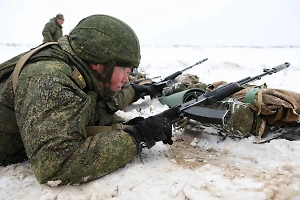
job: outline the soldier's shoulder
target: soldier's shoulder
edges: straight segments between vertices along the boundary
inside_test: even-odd
[[[56,26],[56,23],[55,22],[50,20],[50,21],[45,24],[45,27],[51,27]]]
[[[68,64],[60,60],[41,60],[27,65],[23,68],[22,72],[23,76],[34,76],[34,75],[38,76],[48,74],[57,75],[62,74],[66,75],[70,75],[73,70],[72,69]]]

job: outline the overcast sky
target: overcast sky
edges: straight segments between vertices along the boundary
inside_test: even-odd
[[[205,46],[226,45],[268,46],[289,45],[300,46],[300,0],[183,0],[153,0],[149,1],[131,0],[111,0],[107,1],[95,0],[72,0],[53,0],[49,1],[43,0],[0,0],[0,7],[1,33],[0,43],[15,43],[38,44],[42,42],[42,37],[41,33],[44,26],[47,21],[58,13],[62,13],[65,15],[64,34],[68,34],[71,29],[83,18],[89,15],[96,14],[106,14],[114,16],[124,21],[134,29],[138,36],[142,45],[201,45]]]

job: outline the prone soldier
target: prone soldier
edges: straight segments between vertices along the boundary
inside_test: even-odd
[[[30,51],[21,54],[1,64],[0,71],[0,165],[4,166],[14,163],[21,162],[28,159],[35,176],[40,183],[56,183],[56,185],[77,184],[98,178],[111,172],[123,166],[132,160],[144,147],[151,148],[159,141],[171,144],[172,127],[169,123],[173,116],[177,117],[177,109],[168,116],[160,115],[152,116],[146,119],[139,117],[129,121],[125,129],[119,126],[112,126],[115,112],[124,108],[135,100],[139,98],[139,94],[151,94],[143,88],[136,89],[134,86],[122,87],[129,82],[128,76],[133,69],[138,67],[140,62],[140,47],[138,37],[128,24],[112,16],[96,14],[82,19],[69,34],[62,37],[56,42],[45,43]]]

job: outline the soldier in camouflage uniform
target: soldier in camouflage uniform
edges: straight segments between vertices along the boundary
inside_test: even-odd
[[[43,41],[44,43],[49,42],[55,42],[60,38],[62,37],[63,33],[62,29],[63,29],[62,25],[64,22],[64,16],[61,14],[57,14],[56,17],[50,19],[48,23],[46,23],[42,32],[43,38],[44,38]]]
[[[13,58],[0,65],[0,165],[6,165],[28,159],[37,180],[41,183],[72,184],[77,184],[103,176],[123,166],[132,160],[144,147],[151,148],[156,142],[161,141],[172,145],[172,128],[169,124],[172,117],[161,114],[144,119],[140,117],[135,118],[126,124],[134,125],[130,128],[99,132],[88,133],[88,127],[94,127],[100,125],[111,125],[114,114],[117,110],[123,109],[141,94],[150,94],[148,88],[131,85],[125,88],[121,86],[129,81],[128,76],[132,69],[138,67],[140,60],[140,47],[138,39],[133,30],[123,21],[107,15],[92,15],[80,21],[76,27],[69,34],[62,37],[54,44],[49,44],[31,56],[24,66],[17,80],[13,79],[16,63],[24,53]],[[178,109],[169,115],[177,117]]]

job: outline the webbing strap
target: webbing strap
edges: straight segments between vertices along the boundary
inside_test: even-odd
[[[59,44],[56,42],[47,42],[49,43],[45,43],[34,49],[30,51],[21,57],[16,64],[16,65],[13,72],[12,82],[13,88],[13,92],[15,93],[16,86],[18,82],[18,78],[21,71],[23,67],[26,62],[33,54],[37,52],[41,49],[47,46],[54,44]]]
[[[118,130],[124,130],[126,128],[131,128],[134,126],[132,125],[126,125],[118,124],[114,124],[111,126],[90,126],[86,127],[86,131],[88,136],[93,136],[99,133],[108,132],[110,132]]]

